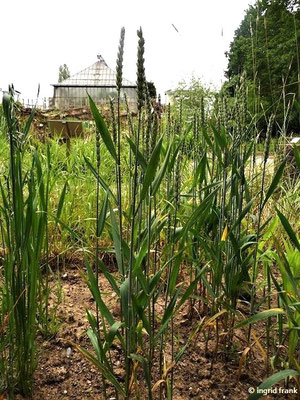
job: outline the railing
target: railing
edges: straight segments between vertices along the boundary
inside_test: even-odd
[[[44,110],[54,108],[65,110],[75,108],[82,108],[89,107],[89,103],[88,98],[84,98],[80,97],[76,98],[72,97],[73,98],[67,98],[63,97],[57,98],[50,97],[48,98],[44,97],[43,99],[38,99],[37,103],[35,99],[29,99],[19,98],[18,101],[26,108],[33,108],[36,104],[37,108],[44,109]],[[109,99],[99,99],[95,101],[97,105],[104,106],[109,106]],[[137,110],[137,101],[128,101],[129,108],[132,112]]]

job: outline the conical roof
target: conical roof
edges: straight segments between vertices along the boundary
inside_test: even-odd
[[[59,83],[52,85],[55,86],[65,86],[88,87],[116,87],[116,72],[109,68],[101,55],[98,55],[98,61],[89,67],[84,69],[78,73],[74,75]],[[122,87],[136,87],[136,84],[131,82],[128,80],[123,78],[122,83]]]

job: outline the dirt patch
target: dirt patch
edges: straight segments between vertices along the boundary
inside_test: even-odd
[[[90,348],[90,343],[86,333],[88,326],[86,315],[86,309],[93,311],[95,307],[95,303],[87,286],[83,281],[80,271],[82,263],[75,260],[67,263],[63,269],[56,271],[60,276],[63,299],[58,309],[58,315],[62,325],[53,339],[45,340],[39,337],[39,360],[37,369],[34,377],[32,400],[104,399],[101,374],[75,349],[72,343],[79,344],[86,348]],[[222,399],[237,400],[247,399],[249,395],[248,391],[249,387],[257,387],[266,376],[265,363],[259,351],[253,351],[239,378],[237,373],[242,352],[247,345],[238,345],[244,341],[235,340],[236,348],[227,351],[220,345],[216,353],[215,333],[213,325],[207,345],[203,334],[196,335],[185,353],[174,369],[174,400],[200,399],[207,400],[218,400]],[[184,345],[201,317],[194,315],[193,319],[188,318],[188,306],[179,313],[174,325],[175,343],[177,347]],[[101,289],[105,294],[105,301],[117,320],[119,316],[119,310],[116,297],[112,293],[110,286],[104,277],[100,274],[100,283]],[[120,350],[117,346],[112,353],[116,373],[122,384],[124,380],[124,361]],[[142,370],[137,374],[140,378],[139,387],[141,399],[148,398],[146,388],[143,382]],[[107,398],[111,400],[116,398],[113,388],[107,387]],[[264,399],[286,398],[278,395],[274,397],[264,397]],[[159,399],[159,389],[154,393],[154,399]],[[56,281],[50,282],[55,287]],[[288,400],[294,399],[289,395]]]

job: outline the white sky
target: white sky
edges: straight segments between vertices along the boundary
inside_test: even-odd
[[[194,76],[201,78],[204,83],[211,83],[218,87],[223,80],[227,62],[224,54],[233,38],[234,32],[239,25],[249,4],[253,4],[255,0],[104,0],[25,0],[0,0],[1,59],[0,66],[0,89],[7,90],[8,83],[14,83],[15,88],[22,93],[20,98],[35,98],[39,82],[41,86],[40,97],[51,97],[53,92],[51,84],[57,82],[59,65],[66,63],[72,75],[96,62],[99,52],[111,68],[115,69],[118,44],[121,26],[125,27],[124,77],[132,81],[136,80],[137,29],[142,26],[145,40],[145,63],[147,80],[152,80],[164,99],[164,91],[175,87],[178,81]],[[179,33],[173,28],[172,23],[178,29]]]

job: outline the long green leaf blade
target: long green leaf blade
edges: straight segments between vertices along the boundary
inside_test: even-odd
[[[98,109],[95,104],[90,95],[88,93],[88,95],[91,111],[95,121],[97,129],[101,135],[102,139],[108,150],[114,159],[116,162],[117,160],[117,155],[115,147],[105,122],[98,110]]]
[[[271,196],[278,185],[279,182],[281,178],[286,164],[286,160],[284,160],[279,167],[272,181],[268,190],[265,198],[263,202],[262,207],[263,208],[268,200]]]

